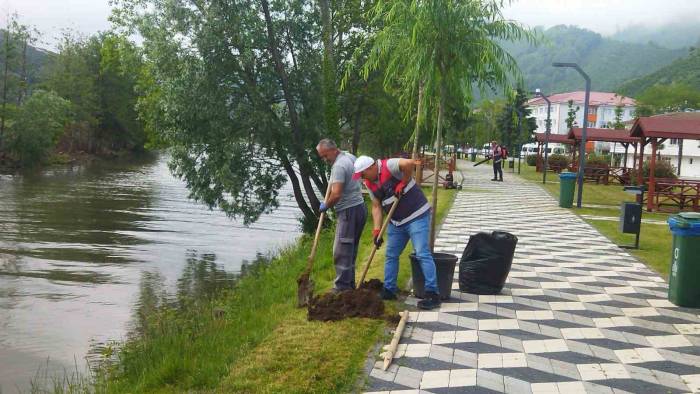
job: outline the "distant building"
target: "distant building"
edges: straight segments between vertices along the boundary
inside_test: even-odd
[[[609,128],[609,124],[613,123],[615,119],[615,110],[617,106],[623,106],[622,122],[633,119],[636,105],[636,101],[631,98],[620,96],[614,93],[600,92],[590,92],[589,103],[589,109],[587,119],[587,126],[593,128]],[[548,97],[551,102],[551,132],[557,134],[568,134],[566,122],[568,115],[568,102],[572,99],[574,108],[579,107],[575,122],[579,127],[583,125],[583,116],[585,91],[577,91],[565,93],[555,94]],[[528,101],[528,106],[532,111],[532,116],[537,120],[537,133],[546,131],[547,105],[544,99],[537,97]]]
[[[669,138],[662,143],[658,152],[659,158],[670,162],[677,170],[680,164],[680,170],[678,174],[680,177],[700,180],[700,140],[696,139],[685,139]],[[700,111],[689,111],[687,112],[669,113],[643,118],[648,119],[653,121],[653,127],[657,130],[673,131],[679,133],[686,133],[691,136],[700,136]],[[647,145],[644,152],[645,161],[650,160],[651,154],[651,147]],[[610,150],[618,154],[625,151],[618,143],[615,148]],[[628,154],[628,166],[633,166],[633,162],[632,154]],[[634,151],[631,147],[629,151]]]

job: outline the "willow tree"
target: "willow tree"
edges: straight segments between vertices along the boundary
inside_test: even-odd
[[[323,99],[317,92],[322,84],[321,30],[318,14],[309,0],[272,1],[268,0],[219,1],[215,0],[115,0],[116,5],[112,21],[127,32],[139,34],[143,39],[143,52],[150,76],[139,89],[141,95],[138,105],[141,115],[155,134],[171,148],[171,170],[186,182],[191,198],[222,210],[232,217],[241,217],[246,225],[278,207],[278,192],[285,182],[291,182],[294,199],[304,216],[305,229],[315,226],[319,204],[318,194],[323,195],[327,182],[320,159],[313,150],[323,131]]]
[[[507,89],[512,78],[520,78],[516,60],[501,47],[500,42],[526,39],[532,43],[536,41],[534,34],[519,24],[504,18],[500,9],[510,1],[500,0],[378,0],[372,12],[373,24],[381,27],[373,38],[371,51],[364,68],[366,74],[385,65],[385,85],[400,87],[398,91],[407,112],[412,111],[414,97],[420,96],[419,116],[424,108],[428,116],[437,120],[435,130],[435,167],[438,172],[446,102],[449,91],[453,89],[452,96],[461,98],[465,106],[470,102],[472,90],[475,86],[484,91],[488,88],[501,87]],[[434,245],[438,179],[437,173],[434,178],[432,194],[431,249]],[[418,140],[418,126],[413,139]]]

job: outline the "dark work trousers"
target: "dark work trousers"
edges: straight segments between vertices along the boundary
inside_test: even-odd
[[[493,165],[494,179],[498,179],[503,180],[502,161],[503,160],[499,159],[493,161]]]
[[[357,256],[360,238],[367,219],[367,210],[364,203],[343,210],[336,213],[337,217],[337,221],[333,252],[336,275],[333,287],[337,290],[346,290],[355,288],[355,263]]]

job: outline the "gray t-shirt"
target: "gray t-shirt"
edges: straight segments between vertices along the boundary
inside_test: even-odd
[[[337,157],[331,169],[330,183],[344,183],[341,199],[334,206],[336,212],[364,203],[361,191],[361,184],[359,180],[353,180],[355,155],[345,152],[341,152]]]

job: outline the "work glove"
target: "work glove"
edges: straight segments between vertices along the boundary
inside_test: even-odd
[[[383,244],[383,239],[379,236],[380,232],[380,229],[373,229],[372,231],[373,237],[373,241],[374,245],[378,248]]]
[[[396,185],[394,190],[395,194],[395,195],[399,196],[403,195],[403,191],[406,185],[406,183],[402,180]]]
[[[319,212],[322,213],[326,212],[329,208],[326,204],[325,202],[321,202],[320,206],[319,207]]]

